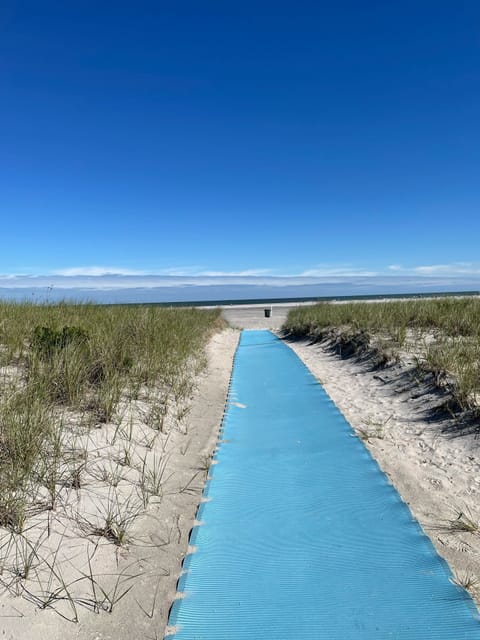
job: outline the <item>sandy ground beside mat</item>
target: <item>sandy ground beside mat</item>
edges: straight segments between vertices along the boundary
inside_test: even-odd
[[[4,592],[0,597],[0,637],[9,640],[62,640],[66,638],[78,640],[152,640],[163,637],[171,604],[174,598],[182,560],[187,551],[189,536],[206,477],[210,457],[215,447],[226,401],[234,354],[239,336],[237,331],[227,329],[214,335],[207,347],[208,367],[198,378],[189,413],[180,428],[175,428],[151,445],[145,440],[145,433],[141,424],[132,423],[131,467],[146,454],[164,458],[162,498],[149,499],[145,510],[136,519],[130,538],[125,544],[118,546],[107,540],[82,533],[80,523],[70,519],[53,523],[48,543],[53,547],[50,563],[55,569],[45,572],[45,583],[31,585],[33,597],[24,592],[17,596]],[[93,511],[96,505],[105,505],[105,499],[89,480],[88,486],[72,493],[72,505],[82,505],[82,513]],[[90,436],[91,459],[101,458],[102,441],[110,442],[112,425],[105,425]],[[78,622],[67,621],[75,616],[66,591],[73,594],[79,584],[87,595],[83,603],[79,597],[75,604]],[[126,472],[117,486],[134,491],[138,488]],[[47,599],[60,572],[68,591],[57,585],[58,593]],[[76,584],[74,576],[88,576],[92,572],[95,577],[95,583],[84,577]],[[31,521],[40,529],[44,522]],[[102,587],[109,593],[107,600],[102,593]],[[55,557],[56,544],[61,550]],[[112,600],[114,605],[109,613],[109,604]],[[58,533],[63,521],[64,529]],[[42,537],[42,550],[46,543]]]

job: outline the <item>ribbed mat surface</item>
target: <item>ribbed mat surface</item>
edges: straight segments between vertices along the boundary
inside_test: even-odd
[[[326,393],[295,354],[269,331],[243,331],[235,360],[229,402],[223,425],[222,440],[204,494],[211,500],[202,504],[198,518],[205,523],[193,529],[190,543],[198,549],[186,558],[178,589],[186,596],[175,602],[168,623],[176,627],[175,640],[374,640],[480,640],[480,626],[475,606],[465,592],[451,583],[449,571],[396,492]]]

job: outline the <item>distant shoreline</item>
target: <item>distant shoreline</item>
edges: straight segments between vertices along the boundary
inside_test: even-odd
[[[155,302],[109,303],[106,306],[116,306],[123,304],[138,306],[147,306],[188,307],[211,307],[244,306],[278,304],[294,304],[328,302],[380,301],[385,300],[414,299],[427,299],[449,297],[465,297],[480,296],[480,291],[460,291],[458,292],[450,292],[404,293],[351,295],[299,297],[262,298],[207,300],[185,301]]]
[[[224,291],[209,292],[210,287],[197,287],[205,291],[189,291],[190,295],[198,294],[199,298],[187,299],[168,299],[168,295],[183,297],[165,288],[161,290],[163,299],[154,299],[158,293],[157,289],[143,291],[144,299],[121,299],[122,291],[109,291],[78,290],[74,296],[71,290],[55,289],[32,291],[21,289],[0,289],[0,302],[43,305],[58,304],[88,304],[106,306],[149,306],[172,307],[197,307],[202,308],[277,305],[287,306],[325,302],[339,303],[354,302],[373,302],[393,300],[475,297],[480,296],[480,290],[404,292],[387,292],[366,294],[355,293],[347,295],[309,295],[305,296],[289,295],[267,295],[272,293],[271,287],[262,297],[262,291],[254,292],[254,295],[242,295],[243,291],[234,291],[232,297],[222,296],[230,287],[220,287]],[[131,296],[139,294],[137,290],[126,289],[122,294]],[[181,293],[186,298],[186,290]],[[285,290],[285,294],[294,292]],[[207,294],[203,298],[202,293]],[[208,294],[213,295],[209,299]]]

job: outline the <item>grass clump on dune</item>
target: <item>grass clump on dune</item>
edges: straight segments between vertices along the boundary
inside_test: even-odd
[[[154,386],[161,391],[165,405],[172,396],[177,400],[191,393],[195,371],[203,362],[203,348],[209,335],[221,322],[219,311],[133,306],[104,306],[76,304],[41,305],[0,303],[0,364],[3,373],[0,377],[0,467],[17,458],[12,453],[18,450],[26,459],[15,464],[29,475],[29,442],[36,451],[41,444],[38,439],[49,434],[47,424],[55,406],[65,406],[90,413],[92,419],[100,423],[111,420],[123,393],[138,394],[141,388]]]
[[[402,353],[410,353],[417,358],[422,367],[434,373],[437,381],[452,380],[454,397],[463,409],[477,406],[480,400],[480,300],[476,298],[442,298],[438,299],[395,301],[388,302],[333,304],[325,303],[291,309],[283,328],[285,332],[300,337],[305,335],[317,341],[335,333],[338,339],[345,339],[350,345],[356,341],[364,347],[374,341],[385,353],[398,359]]]
[[[148,507],[150,497],[163,492],[172,431],[185,434],[182,421],[188,411],[196,376],[206,364],[205,346],[212,334],[224,326],[218,310],[125,305],[109,306],[67,303],[43,305],[0,302],[0,584],[15,595],[28,593],[31,601],[40,602],[42,589],[54,579],[62,596],[47,601],[49,607],[66,598],[73,607],[74,600],[48,550],[49,539],[63,538],[65,525],[82,538],[102,537],[114,545],[128,545],[133,524]],[[36,570],[28,572],[15,569],[23,545],[34,550]],[[71,577],[71,584],[79,589],[89,581],[81,574]],[[33,575],[37,590],[34,598],[30,592]],[[84,494],[81,501],[74,496],[81,488]],[[85,602],[85,595],[80,594],[75,602]]]

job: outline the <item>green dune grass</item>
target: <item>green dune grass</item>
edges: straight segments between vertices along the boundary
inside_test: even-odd
[[[101,306],[86,304],[64,304],[41,305],[2,302],[0,306],[0,526],[15,532],[22,532],[29,510],[38,500],[39,488],[50,496],[43,506],[54,508],[58,470],[65,460],[65,453],[62,449],[62,430],[65,411],[74,412],[80,422],[94,425],[110,422],[122,397],[135,398],[146,389],[155,389],[155,406],[150,407],[156,416],[159,428],[171,402],[178,406],[191,395],[195,376],[205,363],[204,347],[210,335],[222,325],[220,311],[140,306]]]
[[[418,360],[419,365],[433,372],[439,382],[446,379],[453,380],[453,393],[456,400],[463,409],[477,407],[480,395],[480,300],[476,298],[444,299],[393,301],[389,302],[336,304],[322,303],[316,305],[295,308],[291,310],[283,327],[285,332],[299,337],[307,336],[313,339],[321,339],[335,331],[338,335],[364,346],[373,342],[385,353],[385,360],[398,359],[406,352]]]

